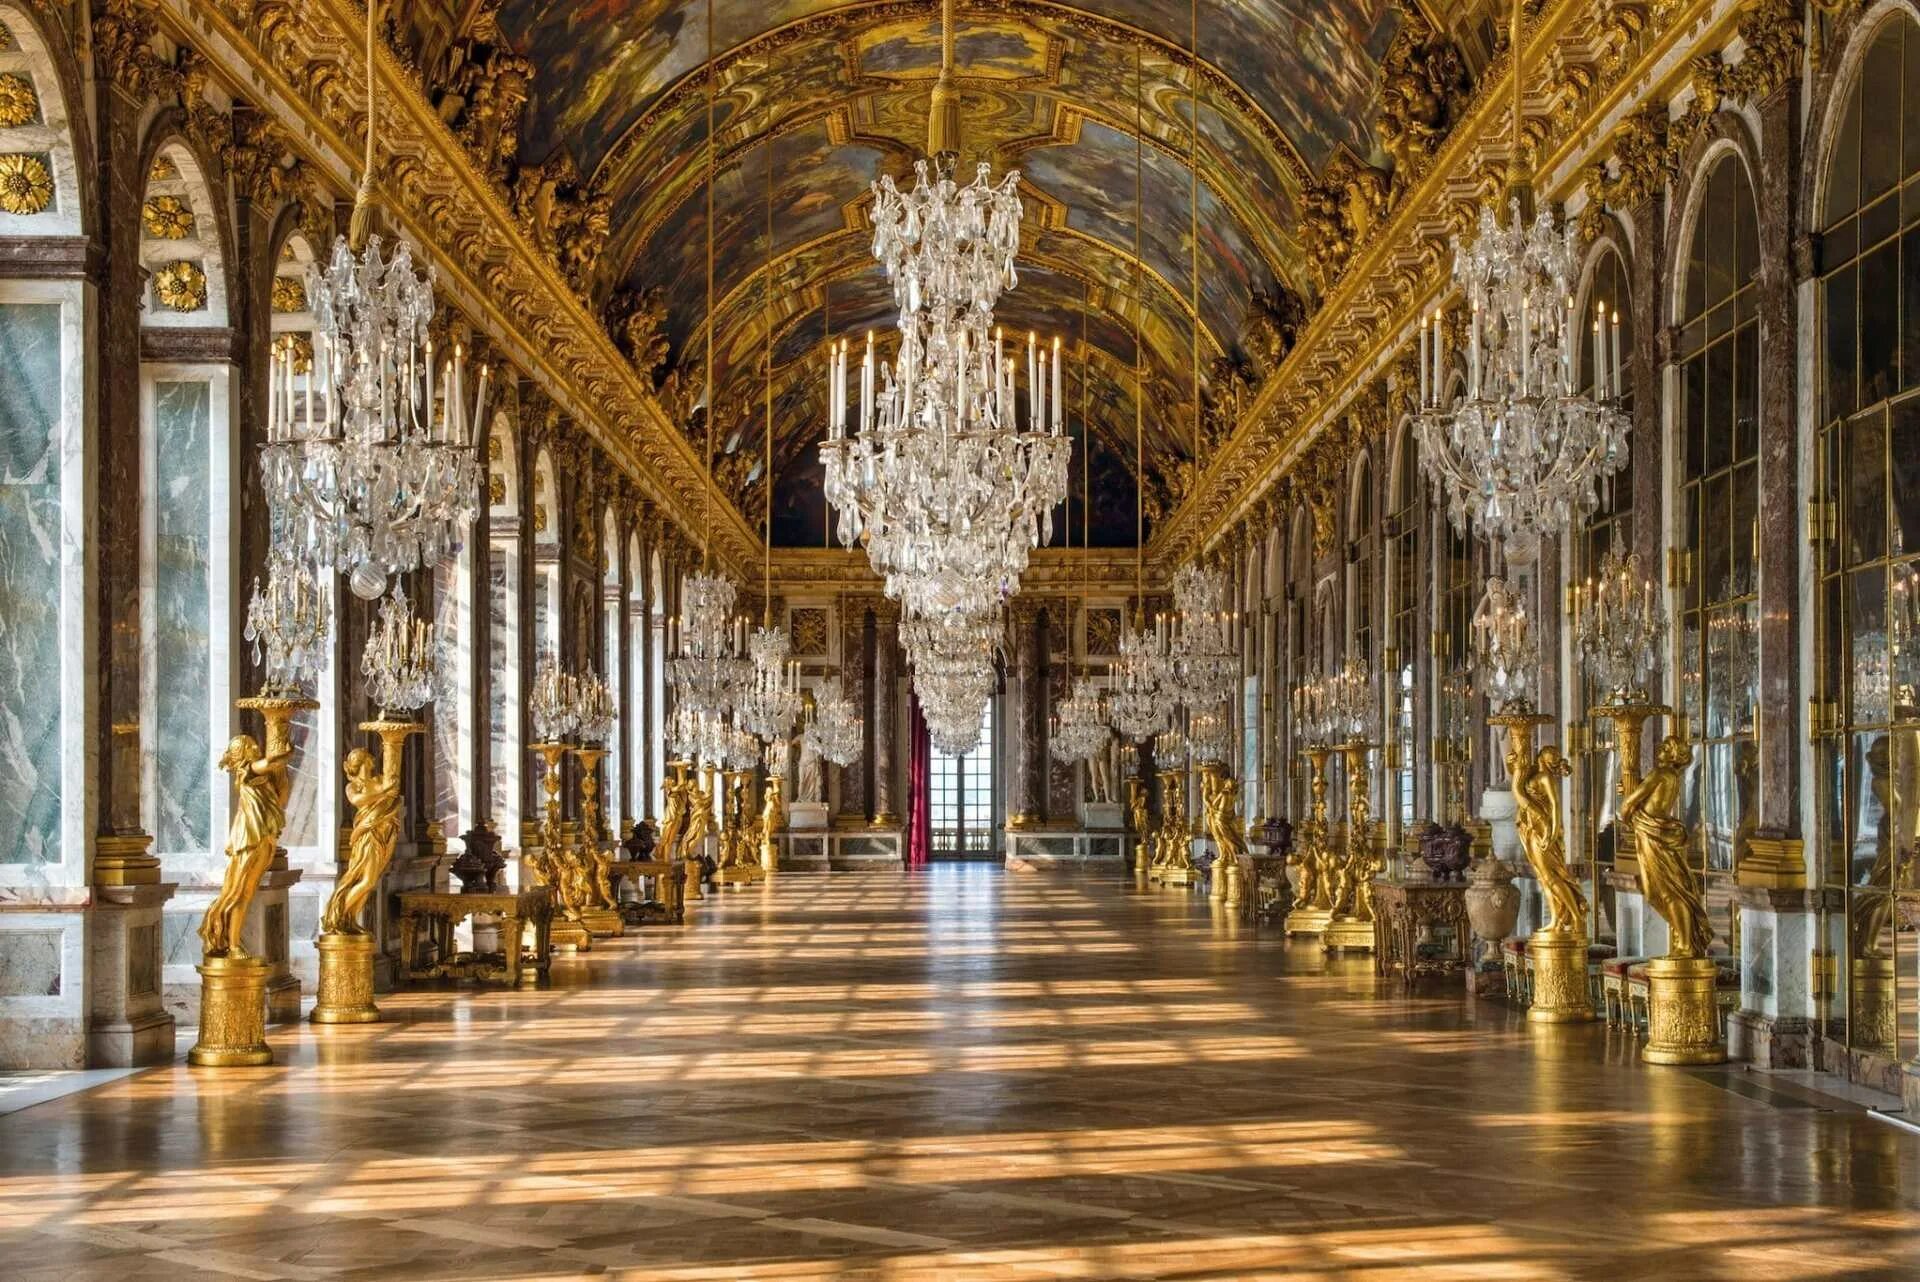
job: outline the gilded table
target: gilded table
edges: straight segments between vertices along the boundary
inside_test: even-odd
[[[1423,978],[1448,976],[1469,968],[1470,931],[1465,901],[1465,882],[1395,881],[1382,878],[1374,882],[1375,910],[1375,962],[1377,975],[1398,975],[1409,988]],[[1419,947],[1422,938],[1443,930],[1451,933],[1451,945],[1445,954],[1422,956]]]
[[[551,888],[539,885],[515,891],[468,893],[418,891],[399,894],[402,962],[407,978],[421,980],[454,977],[507,984],[536,983],[550,972]],[[480,914],[498,915],[502,951],[498,954],[456,954],[453,944],[455,926],[464,918]],[[419,937],[423,920],[435,948],[432,962],[422,963],[419,957]],[[523,960],[521,944],[525,927],[532,927],[533,939],[530,958]]]
[[[684,919],[683,896],[683,872],[677,860],[614,860],[609,866],[609,874],[616,881],[632,878],[638,895],[642,878],[650,877],[655,879],[656,900],[623,905],[622,914],[629,924],[639,925],[649,923],[680,924]]]

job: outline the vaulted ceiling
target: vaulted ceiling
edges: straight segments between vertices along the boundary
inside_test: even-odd
[[[1087,402],[1096,544],[1134,538],[1135,363],[1145,380],[1142,451],[1149,509],[1177,498],[1200,440],[1193,408],[1189,142],[1190,0],[960,0],[957,47],[967,157],[1021,170],[1026,214],[1018,284],[999,309],[1007,327],[1062,334],[1072,349],[1070,406]],[[751,521],[760,519],[768,331],[771,327],[776,543],[820,543],[824,534],[816,444],[824,432],[823,346],[829,336],[890,325],[891,297],[869,250],[868,187],[883,172],[904,179],[924,149],[929,90],[939,65],[938,0],[711,0],[715,141],[712,308],[718,472]],[[544,163],[606,202],[609,234],[587,287],[615,331],[654,345],[663,402],[687,421],[707,342],[709,0],[453,0],[439,13],[454,31],[483,20],[533,67],[518,156],[521,172]],[[1199,367],[1210,377],[1207,398],[1230,408],[1229,381],[1266,372],[1248,323],[1258,313],[1296,315],[1311,304],[1311,278],[1297,231],[1300,196],[1337,152],[1385,169],[1374,131],[1382,58],[1404,16],[1393,0],[1198,0]],[[1438,0],[1422,11],[1471,49],[1477,0]],[[1136,102],[1144,154],[1141,253],[1135,262]]]

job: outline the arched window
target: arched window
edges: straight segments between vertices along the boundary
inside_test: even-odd
[[[194,888],[218,884],[225,860],[222,850],[230,794],[207,765],[219,756],[237,693],[238,656],[232,654],[239,569],[228,533],[237,523],[242,461],[233,422],[230,363],[167,355],[164,342],[146,346],[160,355],[141,361],[143,608],[143,723],[159,730],[146,745],[142,796],[155,849],[169,875]],[[220,328],[228,324],[218,208],[193,151],[178,141],[160,145],[150,163],[142,201],[140,255],[149,283],[140,323],[155,338],[169,330]],[[300,827],[311,830],[310,808]]]
[[[1410,423],[1402,426],[1396,441],[1387,528],[1389,638],[1383,665],[1388,712],[1386,731],[1393,748],[1385,816],[1398,832],[1404,832],[1417,818],[1415,759],[1415,707],[1416,657],[1421,651],[1418,622],[1421,593],[1421,492],[1417,448]]]
[[[668,758],[666,742],[666,692],[665,677],[667,610],[666,572],[660,550],[656,547],[649,552],[647,573],[648,583],[650,643],[648,650],[647,688],[649,692],[648,733],[654,772],[644,810],[650,813],[666,775],[665,764]]]
[[[1828,879],[1848,887],[1848,1040],[1857,1048],[1910,1059],[1920,1052],[1920,1019],[1910,996],[1919,960],[1912,930],[1900,924],[1920,917],[1920,887],[1900,834],[1913,831],[1915,799],[1906,785],[1920,762],[1920,667],[1920,557],[1920,291],[1920,35],[1920,27],[1897,13],[1855,37],[1863,51],[1839,102],[1840,118],[1827,159],[1819,222],[1822,371],[1812,533],[1818,585],[1816,663],[1811,699],[1832,714],[1816,719],[1817,805]]]
[[[1330,669],[1339,667],[1347,656],[1374,664],[1374,631],[1373,482],[1370,460],[1363,454],[1352,475],[1348,513],[1346,554],[1349,565],[1347,597],[1349,652],[1345,655],[1334,653],[1326,657]]]
[[[551,457],[543,447],[535,460],[533,499],[534,585],[533,624],[535,653],[552,655],[557,663],[562,658],[560,646],[564,608],[560,596],[560,516]]]
[[[624,613],[628,637],[628,662],[624,677],[628,691],[627,708],[629,727],[624,746],[628,761],[628,789],[622,812],[630,822],[638,822],[650,813],[648,802],[658,759],[653,755],[651,739],[651,691],[648,681],[651,639],[647,600],[648,567],[637,527],[629,534],[626,545],[628,589]]]
[[[1732,944],[1725,886],[1752,828],[1757,767],[1753,712],[1757,690],[1758,372],[1757,214],[1752,186],[1741,155],[1727,149],[1708,160],[1696,179],[1696,199],[1685,267],[1680,336],[1681,405],[1677,419],[1678,537],[1687,554],[1675,629],[1680,707],[1697,750],[1690,778],[1688,817],[1712,891],[1721,889],[1714,921],[1717,940]]]
[[[622,664],[622,638],[626,623],[626,602],[622,584],[622,541],[616,512],[610,506],[603,514],[601,546],[603,562],[602,589],[603,674],[616,713],[607,738],[603,816],[607,830],[617,838],[624,833],[625,805],[623,782],[628,769],[624,719],[620,712],[625,686]]]
[[[1572,794],[1588,847],[1593,853],[1595,881],[1589,899],[1596,913],[1604,911],[1612,898],[1595,889],[1605,885],[1603,870],[1614,866],[1616,843],[1613,821],[1618,800],[1619,758],[1612,748],[1612,722],[1603,718],[1589,721],[1596,750],[1576,757],[1578,786]],[[1633,551],[1631,474],[1627,468],[1599,482],[1598,505],[1572,543],[1570,571],[1574,583],[1587,583],[1597,574],[1603,558],[1611,549],[1623,556]],[[1632,377],[1634,363],[1623,355],[1633,350],[1633,319],[1626,268],[1618,251],[1609,242],[1592,259],[1584,296],[1578,302],[1576,313],[1610,330],[1617,316],[1625,382],[1621,398],[1623,410],[1631,415],[1634,392]],[[1572,708],[1582,714],[1604,701],[1609,691],[1595,688],[1581,665],[1575,664],[1566,678]],[[1591,345],[1583,342],[1576,347],[1577,382],[1582,393],[1592,392],[1594,376]],[[1664,567],[1642,566],[1644,576],[1658,580],[1664,574]]]

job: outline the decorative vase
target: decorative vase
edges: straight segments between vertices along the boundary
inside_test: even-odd
[[[1493,852],[1496,858],[1509,863],[1524,859],[1524,854],[1515,822],[1516,807],[1511,791],[1505,788],[1488,788],[1483,792],[1479,816],[1489,824]]]
[[[1473,863],[1467,877],[1465,900],[1470,927],[1482,950],[1475,963],[1477,969],[1497,969],[1500,964],[1499,945],[1516,930],[1521,894],[1513,884],[1513,871],[1498,858],[1484,858]]]
[[[652,860],[657,841],[657,831],[652,820],[644,819],[632,825],[622,845],[626,859],[635,862],[648,862]]]

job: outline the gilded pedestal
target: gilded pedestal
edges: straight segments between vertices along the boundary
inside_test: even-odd
[[[1330,896],[1332,916],[1323,933],[1323,945],[1328,951],[1371,952],[1375,946],[1373,884],[1383,862],[1374,848],[1374,826],[1371,817],[1367,757],[1372,745],[1361,740],[1341,745],[1340,750],[1346,772],[1349,800],[1349,815],[1346,850],[1335,868],[1335,879]]]
[[[1717,962],[1710,958],[1663,958],[1648,961],[1648,1040],[1641,1053],[1646,1063],[1664,1065],[1700,1065],[1726,1062],[1727,1050],[1719,1029],[1716,1001]]]
[[[1302,750],[1308,762],[1311,803],[1309,817],[1299,826],[1294,863],[1300,874],[1295,897],[1295,907],[1286,916],[1284,928],[1288,935],[1324,935],[1333,918],[1331,875],[1332,856],[1327,843],[1327,766],[1331,753],[1325,746],[1313,745]]]
[[[1587,980],[1588,944],[1583,934],[1536,930],[1529,939],[1527,953],[1533,976],[1533,998],[1528,1010],[1528,1020],[1538,1023],[1567,1023],[1591,1021],[1595,1018]]]
[[[569,857],[579,862],[578,875],[588,902],[581,906],[580,917],[588,932],[595,938],[619,937],[624,933],[623,920],[613,894],[610,878],[611,854],[605,849],[598,802],[598,769],[606,754],[605,748],[581,746],[572,749],[580,764],[580,813],[579,838]]]
[[[1896,1009],[1896,972],[1894,959],[1886,956],[1854,957],[1849,966],[1848,1007],[1850,1039],[1855,1045],[1878,1048],[1894,1046],[1897,1028]]]
[[[317,999],[310,1018],[321,1025],[378,1022],[382,1015],[373,1001],[375,945],[371,934],[322,934],[317,941],[318,964]]]
[[[273,1056],[264,1039],[266,987],[271,967],[265,959],[249,956],[206,957],[197,968],[202,980],[202,1000],[198,1040],[188,1053],[189,1064],[204,1067],[250,1067],[271,1064]]]

